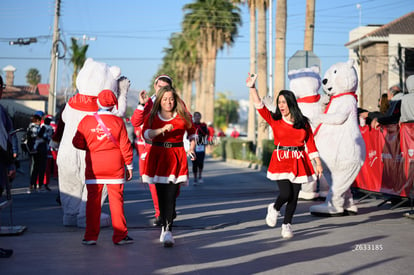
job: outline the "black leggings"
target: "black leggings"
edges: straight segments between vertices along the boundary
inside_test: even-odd
[[[179,189],[179,184],[165,184],[157,183],[156,186],[159,207],[160,213],[160,217],[162,225],[166,231],[172,231],[173,219],[175,208],[177,193]]]
[[[287,201],[283,223],[285,224],[292,223],[292,219],[297,206],[299,192],[301,189],[301,184],[292,183],[288,180],[279,180],[277,182],[279,189],[279,195],[276,200],[274,208],[279,212],[281,208]]]

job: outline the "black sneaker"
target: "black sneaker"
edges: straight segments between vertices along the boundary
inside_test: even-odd
[[[12,256],[13,252],[13,250],[11,249],[4,249],[0,248],[0,258],[8,258]]]
[[[128,236],[125,237],[125,238],[120,241],[114,244],[118,245],[121,245],[130,244],[134,242],[132,238]]]
[[[96,245],[97,242],[94,240],[87,240],[83,239],[82,242],[83,245]]]
[[[155,218],[153,224],[154,228],[155,227],[161,226],[161,220],[159,216]]]

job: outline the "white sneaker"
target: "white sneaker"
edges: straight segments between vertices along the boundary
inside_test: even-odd
[[[203,183],[203,179],[201,178],[199,178],[198,183],[202,184]]]
[[[161,244],[164,240],[165,234],[166,233],[164,229],[164,226],[162,226],[162,230],[160,235],[160,239],[159,237]]]
[[[164,243],[164,247],[171,247],[173,246],[175,242],[172,235],[171,231],[166,231],[164,235],[163,242]]]
[[[291,238],[293,237],[293,233],[291,224],[282,224],[282,228],[281,232],[282,238],[287,239]]]
[[[277,222],[277,218],[279,214],[279,210],[278,212],[274,207],[274,203],[272,203],[268,205],[267,213],[266,218],[266,224],[270,227],[275,227]]]

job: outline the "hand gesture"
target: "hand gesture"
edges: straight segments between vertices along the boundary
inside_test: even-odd
[[[166,125],[162,127],[162,134],[164,135],[165,132],[168,132],[172,130],[173,129],[173,125],[171,124],[166,124]]]
[[[141,90],[139,93],[139,103],[142,104],[146,104],[148,102],[149,98],[147,92],[145,90]]]
[[[257,78],[257,74],[252,73],[248,73],[248,78],[246,80],[246,86],[250,88],[255,88],[255,82]]]
[[[118,89],[120,93],[122,93],[126,94],[128,91],[130,87],[130,81],[127,77],[123,76],[121,76],[118,80]]]

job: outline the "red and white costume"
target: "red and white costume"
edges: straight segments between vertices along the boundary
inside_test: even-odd
[[[127,236],[127,230],[123,204],[123,191],[125,179],[125,171],[124,164],[128,169],[132,169],[133,153],[125,125],[123,119],[113,114],[109,111],[99,110],[98,114],[109,131],[117,142],[117,144],[108,137],[103,129],[93,115],[88,115],[83,118],[79,124],[77,131],[72,141],[74,146],[78,149],[86,151],[86,158],[85,181],[88,191],[88,198],[86,208],[86,225],[85,240],[97,240],[100,228],[101,202],[101,195],[104,184],[107,185],[112,222],[114,233],[112,239],[116,244]]]
[[[158,113],[151,124],[149,122],[149,115],[145,120],[143,128],[144,138],[149,140],[148,131],[151,129],[157,129],[162,127],[167,124],[173,124],[173,130],[165,133],[164,135],[159,135],[152,139],[152,146],[148,153],[144,166],[144,173],[142,177],[143,182],[152,184],[155,183],[161,183],[165,184],[172,183],[176,184],[181,183],[188,185],[188,167],[187,156],[183,144],[179,147],[169,147],[169,143],[176,144],[183,143],[183,138],[186,131],[190,140],[196,137],[196,131],[192,123],[191,127],[186,127],[185,120],[175,113],[172,119],[165,119]],[[155,145],[163,142],[165,146]]]
[[[267,173],[267,177],[272,180],[281,180],[286,179],[293,183],[304,183],[317,179],[310,160],[320,156],[316,148],[312,131],[310,127],[306,130],[293,128],[293,123],[284,119],[276,120],[273,119],[270,111],[262,104],[257,107],[259,113],[272,128],[274,137],[274,143],[277,147],[273,152]],[[285,149],[281,149],[281,147],[304,147],[306,144],[307,152],[305,150]]]

